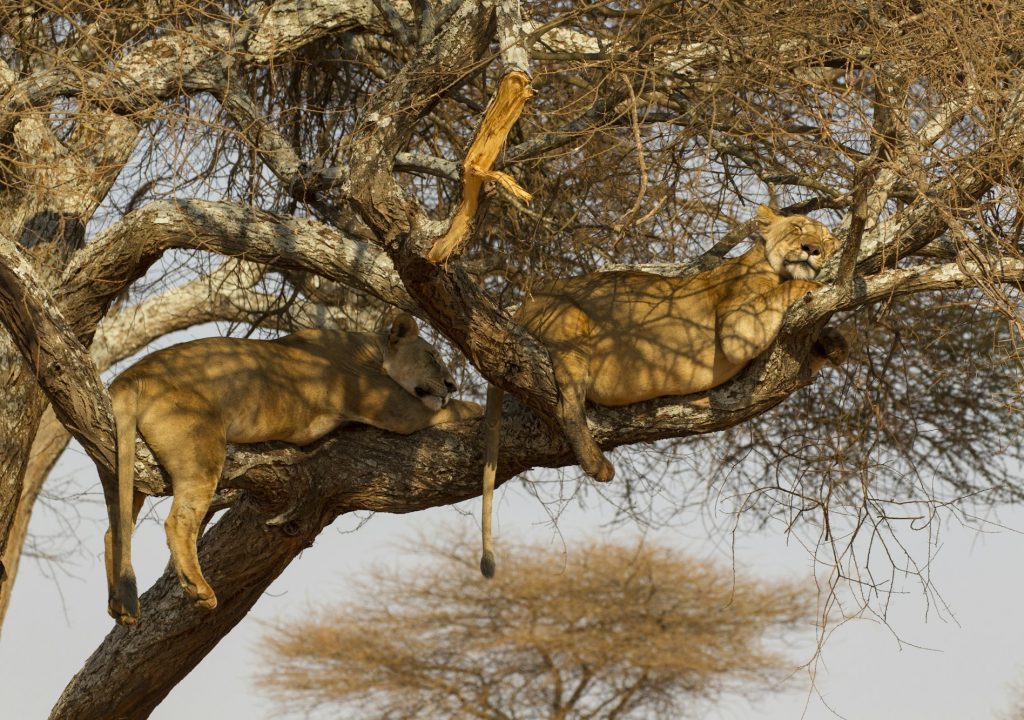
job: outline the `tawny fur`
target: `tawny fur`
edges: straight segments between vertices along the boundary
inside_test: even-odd
[[[550,283],[525,301],[517,315],[517,320],[549,350],[559,391],[557,418],[583,470],[599,481],[611,481],[615,471],[589,433],[584,407],[586,401],[609,406],[625,405],[661,396],[684,395],[703,391],[725,383],[771,344],[777,335],[786,309],[821,285],[812,280],[837,247],[834,238],[822,224],[802,216],[781,217],[763,205],[756,212],[762,240],[740,257],[727,260],[714,269],[690,278],[673,278],[638,272],[602,272]],[[502,390],[492,386],[488,392],[485,424],[487,436],[483,490],[483,573],[489,577],[494,571],[490,518],[500,433]],[[843,353],[832,348],[821,354],[831,359]]]
[[[132,487],[136,432],[141,433],[171,478],[173,501],[165,526],[172,562],[184,590],[198,606],[211,609],[218,603],[214,592],[201,573],[195,544],[223,468],[227,443],[287,442],[303,445],[319,439],[344,422],[360,422],[404,435],[437,424],[480,416],[480,405],[451,399],[455,387],[452,376],[434,348],[419,336],[415,319],[403,313],[395,321],[389,333],[381,334],[309,329],[272,341],[225,338],[203,339],[176,345],[149,355],[116,378],[110,388],[118,436],[118,488],[106,493],[111,527],[105,540],[110,614],[121,624],[133,624],[140,614],[130,553],[130,536],[144,496]]]

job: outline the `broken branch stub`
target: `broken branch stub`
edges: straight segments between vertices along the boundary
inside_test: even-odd
[[[491,181],[497,182],[520,201],[529,202],[533,197],[514,180],[509,174],[493,170],[492,167],[512,127],[518,119],[526,102],[533,94],[529,75],[523,72],[513,71],[503,77],[497,92],[485,112],[479,128],[463,163],[463,188],[462,199],[446,234],[435,240],[426,258],[434,263],[444,262],[460,248],[467,238],[479,206],[479,195],[484,182]]]

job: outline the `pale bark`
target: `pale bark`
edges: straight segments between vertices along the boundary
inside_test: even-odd
[[[78,310],[69,321],[82,334],[88,333],[102,317],[106,304],[142,275],[163,252],[173,248],[203,249],[224,255],[273,265],[281,269],[309,270],[328,278],[363,290],[396,307],[416,311],[387,255],[375,246],[347,238],[328,226],[314,221],[278,216],[233,204],[190,200],[179,202],[155,202],[127,215],[114,226],[102,233],[77,255],[64,275],[61,302]]]

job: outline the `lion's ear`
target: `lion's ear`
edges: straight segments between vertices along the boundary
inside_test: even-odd
[[[782,218],[770,208],[768,206],[761,204],[756,211],[756,219],[759,226],[762,230],[768,227],[774,222]]]
[[[389,335],[389,344],[393,346],[402,341],[406,341],[414,338],[419,335],[419,329],[416,320],[409,314],[404,312],[399,314],[394,318]]]

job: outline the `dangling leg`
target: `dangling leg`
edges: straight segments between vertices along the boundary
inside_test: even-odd
[[[614,469],[595,442],[588,428],[585,410],[586,395],[590,385],[590,364],[591,322],[586,313],[569,301],[549,298],[525,309],[520,320],[547,348],[550,354],[559,395],[555,408],[556,418],[583,470],[597,481],[606,482],[614,478]]]
[[[197,606],[212,610],[217,604],[215,593],[202,574],[197,554],[197,544],[199,533],[216,489],[223,460],[214,468],[208,467],[188,476],[184,483],[175,478],[172,506],[165,524],[165,528],[172,561],[182,587],[188,596],[194,599]]]
[[[216,412],[192,408],[192,415],[174,424],[166,424],[162,420],[173,415],[174,409],[162,408],[160,412],[154,412],[151,423],[143,424],[140,418],[140,430],[171,478],[173,501],[165,523],[165,530],[173,567],[186,594],[194,600],[197,606],[209,609],[216,607],[217,601],[214,591],[204,577],[198,561],[196,543],[217,486],[224,463],[226,441],[224,428]]]
[[[574,349],[563,353],[552,352],[555,378],[559,389],[559,397],[556,408],[559,421],[582,469],[589,475],[599,482],[607,482],[614,478],[614,468],[606,458],[593,438],[588,426],[585,411],[586,393],[590,382],[589,359],[582,351]]]

